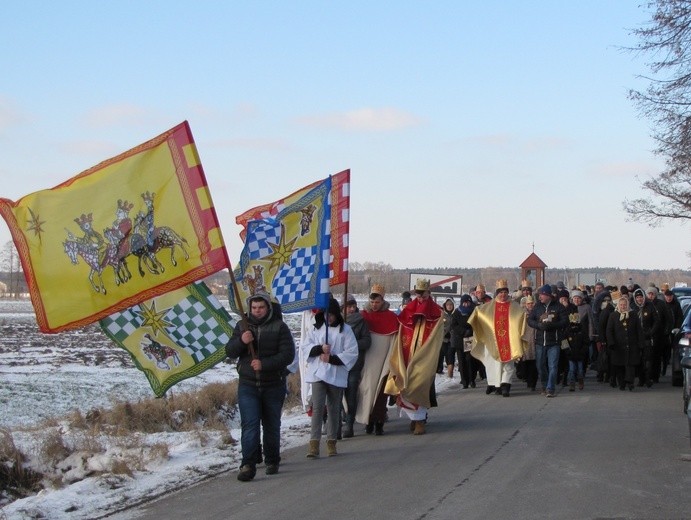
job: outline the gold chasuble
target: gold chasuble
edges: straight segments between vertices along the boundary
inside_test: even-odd
[[[430,407],[430,390],[435,378],[440,349],[444,333],[443,321],[439,319],[441,315],[441,308],[434,302],[428,299],[423,302],[414,299],[401,313],[398,317],[400,324],[399,333],[395,341],[389,365],[391,371],[385,389],[386,394],[399,395],[409,402],[426,407]]]
[[[477,343],[473,347],[470,355],[480,360],[484,360],[483,349],[486,349],[490,356],[498,362],[506,362],[520,358],[523,354],[525,342],[522,338],[526,324],[526,313],[517,302],[498,302],[494,301],[475,308],[468,322],[472,326]]]

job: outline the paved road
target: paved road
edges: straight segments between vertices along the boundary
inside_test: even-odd
[[[227,474],[124,514],[117,518],[160,519],[320,519],[506,519],[691,519],[691,464],[687,419],[682,413],[681,389],[670,386],[668,376],[654,388],[620,392],[589,377],[584,392],[563,390],[552,400],[526,390],[523,382],[514,386],[511,398],[485,395],[483,382],[475,390],[450,389],[439,396],[439,406],[431,412],[426,436],[411,436],[408,421],[391,417],[383,437],[366,436],[361,426],[355,437],[338,443],[339,456],[309,461],[305,447],[285,451],[279,475],[266,477],[261,466],[253,483],[239,483],[235,474]]]

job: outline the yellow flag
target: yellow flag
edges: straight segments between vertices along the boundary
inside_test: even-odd
[[[208,187],[188,124],[184,123],[135,148],[102,163],[51,189],[36,192],[15,201],[0,198],[0,212],[7,223],[20,256],[40,330],[44,332],[58,332],[83,326],[156,296],[185,286],[230,266]]]

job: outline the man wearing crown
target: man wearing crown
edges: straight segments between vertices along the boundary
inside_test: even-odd
[[[92,213],[87,214],[89,215],[82,214],[79,218],[73,219],[84,233],[84,237],[75,237],[72,233],[68,231],[68,238],[83,245],[97,250],[99,263],[102,263],[104,259],[107,246],[103,237],[96,231],[92,228]]]
[[[407,305],[398,316],[399,332],[390,361],[390,373],[385,392],[390,395],[396,395],[401,415],[405,413],[411,421],[411,429],[415,435],[425,434],[427,411],[431,403],[430,396],[436,374],[436,369],[444,332],[441,307],[430,298],[430,279],[417,279],[415,287],[416,298]]]
[[[487,375],[487,394],[496,393],[509,398],[512,379],[515,372],[514,361],[522,356],[524,352],[524,341],[522,337],[525,329],[526,315],[520,305],[510,299],[508,286],[506,280],[498,280],[496,284],[496,292],[494,300],[487,304],[476,307],[468,322],[472,327],[477,342],[470,354],[484,363]]]

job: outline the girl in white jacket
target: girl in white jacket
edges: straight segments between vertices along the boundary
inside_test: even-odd
[[[315,325],[308,332],[302,345],[303,357],[307,362],[304,380],[312,385],[312,409],[310,447],[307,457],[314,458],[319,457],[319,448],[322,432],[323,411],[325,403],[327,408],[327,455],[332,456],[336,455],[336,444],[343,390],[347,385],[348,372],[357,361],[358,353],[357,341],[350,327],[343,319],[338,302],[331,298],[328,313],[328,327],[323,310],[315,316]]]

